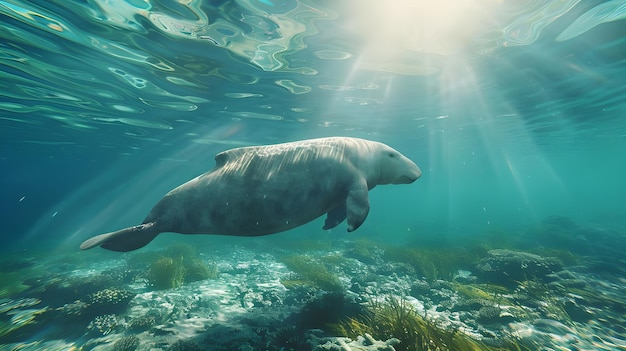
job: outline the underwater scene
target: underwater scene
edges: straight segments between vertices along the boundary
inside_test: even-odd
[[[477,350],[551,351],[626,350],[626,0],[386,0],[0,0],[0,351],[168,351]]]

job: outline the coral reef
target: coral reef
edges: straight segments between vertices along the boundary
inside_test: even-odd
[[[140,331],[148,330],[153,327],[156,323],[156,317],[151,315],[146,314],[146,315],[141,316],[137,317],[131,319],[128,324],[128,328],[129,330]]]
[[[139,347],[140,343],[140,341],[138,337],[134,335],[128,335],[130,336],[125,336],[118,340],[113,344],[113,351],[134,351]]]
[[[367,333],[362,336],[357,336],[356,340],[343,337],[319,337],[312,333],[310,333],[307,343],[312,349],[314,351],[395,351],[397,350],[393,347],[401,342],[397,339],[391,338],[385,341],[380,341],[375,339]]]
[[[337,323],[346,318],[354,317],[360,315],[364,312],[362,306],[342,293],[333,292],[325,294],[308,302],[295,317],[297,327],[302,330],[309,329],[322,328],[330,324]]]
[[[550,275],[563,269],[562,264],[558,259],[549,257],[543,257],[533,254],[517,251],[501,249],[488,251],[488,257],[483,258],[476,266],[476,274],[481,280],[507,286],[515,285],[520,281],[537,279],[543,281],[548,281],[551,279]]]
[[[626,344],[625,314],[626,304],[623,292],[624,258],[594,254],[605,249],[613,239],[616,247],[623,242],[611,231],[578,227],[566,219],[553,218],[541,227],[545,236],[548,229],[560,235],[581,235],[584,246],[590,244],[592,235],[602,236],[600,246],[570,251],[534,241],[537,229],[515,234],[499,231],[464,237],[462,242],[434,235],[398,246],[367,240],[352,241],[337,239],[325,241],[323,250],[305,252],[305,248],[295,238],[286,249],[268,239],[246,245],[218,242],[207,251],[187,245],[177,245],[158,251],[141,251],[124,256],[103,254],[102,259],[88,261],[73,253],[67,262],[60,256],[47,261],[39,257],[21,263],[13,256],[11,267],[29,267],[24,277],[9,274],[0,277],[18,278],[17,289],[6,281],[0,289],[11,296],[0,300],[0,349],[30,350],[107,349],[155,349],[177,351],[220,351],[261,349],[270,351],[319,350],[500,350],[577,349],[614,350]],[[216,264],[207,263],[206,256],[219,263],[219,278]]]
[[[203,350],[197,342],[182,339],[176,341],[170,345],[167,349],[167,351],[201,351]]]
[[[307,340],[303,331],[294,326],[288,326],[279,328],[274,332],[272,337],[271,344],[280,350],[289,351],[296,351],[309,349],[311,345],[307,345]]]
[[[118,316],[113,314],[109,314],[105,315],[101,315],[96,317],[91,321],[87,327],[88,330],[92,331],[101,335],[107,335],[118,329],[122,326],[122,322]]]
[[[115,306],[122,305],[126,305],[136,294],[133,292],[128,290],[112,289],[104,289],[88,295],[86,300],[89,305],[94,306],[106,306],[106,308],[111,308]]]
[[[85,299],[86,306],[82,313],[88,316],[92,316],[104,314],[109,314],[122,312],[128,307],[128,303],[135,297],[136,293],[128,290],[114,289],[104,289],[88,295]]]

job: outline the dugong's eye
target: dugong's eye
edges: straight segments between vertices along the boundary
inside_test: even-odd
[[[395,154],[394,153],[390,153],[387,155],[391,158],[394,158],[395,156]]]

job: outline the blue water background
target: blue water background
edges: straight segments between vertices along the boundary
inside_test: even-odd
[[[626,101],[626,29],[624,1],[530,1],[517,4],[492,2],[468,8],[449,28],[427,28],[421,9],[408,7],[395,23],[380,5],[366,1],[244,1],[138,2],[0,1],[0,166],[2,171],[0,241],[5,250],[22,247],[63,247],[77,251],[79,242],[93,235],[140,223],[155,203],[172,188],[214,167],[214,154],[229,148],[328,136],[362,137],[387,143],[418,163],[424,174],[412,185],[381,186],[370,192],[371,211],[363,227],[348,235],[343,224],[330,233],[322,232],[322,219],[274,238],[281,240],[287,236],[418,238],[426,232],[467,237],[486,231],[499,231],[506,236],[536,225],[546,216],[560,215],[586,226],[622,228],[626,225]],[[176,237],[193,243],[198,238]]]

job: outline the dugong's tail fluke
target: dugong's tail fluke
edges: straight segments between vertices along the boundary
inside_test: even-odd
[[[147,223],[111,232],[95,236],[83,242],[80,247],[83,251],[98,246],[112,251],[125,252],[141,248],[146,245],[156,237],[160,232],[157,228],[156,230],[154,223]]]

